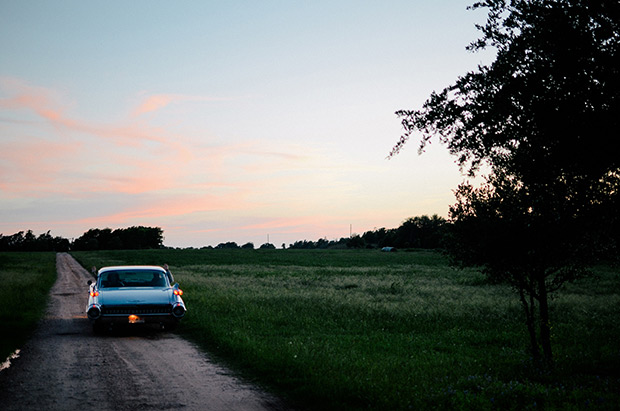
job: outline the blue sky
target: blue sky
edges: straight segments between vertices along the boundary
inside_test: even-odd
[[[402,132],[395,110],[420,107],[432,90],[439,90],[479,64],[488,62],[488,54],[466,52],[467,44],[480,36],[473,24],[485,22],[484,11],[467,11],[468,0],[433,1],[107,1],[0,1],[0,232],[6,235],[26,229],[72,238],[91,228],[143,225],[163,227],[166,246],[195,247],[228,241],[261,243],[288,244],[297,240],[336,239],[349,235],[350,225],[357,234],[380,227],[395,228],[407,217],[426,214],[446,215],[456,185],[464,179],[445,148],[435,143],[420,157],[414,140],[392,161],[385,158]]]

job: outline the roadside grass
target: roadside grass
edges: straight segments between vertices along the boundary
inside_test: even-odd
[[[56,279],[55,253],[41,252],[1,252],[0,258],[0,362],[4,361],[11,353],[20,348],[32,333],[38,321],[44,314],[48,299],[49,292]]]
[[[73,253],[86,267],[119,264],[169,264],[184,293],[189,312],[179,331],[246,376],[284,395],[292,404],[309,409],[618,409],[620,402],[620,326],[617,319],[620,308],[620,277],[617,269],[597,267],[597,276],[566,287],[552,302],[552,328],[556,362],[555,370],[543,372],[533,365],[527,351],[527,337],[520,306],[515,295],[506,287],[486,284],[482,275],[474,270],[452,270],[441,255],[430,252],[381,253],[368,250],[160,250],[83,253]]]

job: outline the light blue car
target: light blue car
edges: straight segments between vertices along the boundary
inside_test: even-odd
[[[95,282],[88,281],[89,289],[89,297],[86,312],[96,334],[117,325],[158,324],[162,328],[170,330],[175,328],[178,323],[185,315],[186,309],[182,296],[183,292],[175,282],[169,269],[156,266],[115,266],[102,268],[98,271]]]

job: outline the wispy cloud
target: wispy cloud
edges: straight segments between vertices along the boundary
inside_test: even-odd
[[[17,120],[0,121],[4,136],[0,141],[3,175],[0,179],[0,183],[6,190],[41,192],[41,188],[35,182],[44,180],[55,191],[64,191],[53,183],[71,171],[75,174],[68,179],[75,184],[77,180],[90,180],[90,184],[76,184],[81,190],[85,185],[100,191],[140,192],[165,187],[181,172],[178,167],[163,168],[164,164],[186,164],[194,158],[193,150],[183,139],[164,129],[152,127],[144,123],[127,121],[117,124],[99,124],[75,118],[67,114],[68,109],[54,90],[32,86],[19,80],[2,78],[0,82],[3,91],[8,92],[9,96],[0,98],[0,109],[4,112],[2,118],[16,118]],[[20,121],[25,114],[29,121]]]
[[[299,180],[300,175],[312,175],[320,167],[312,161],[316,154],[311,148],[253,140],[249,138],[224,143],[206,138],[186,135],[170,127],[155,127],[150,124],[151,116],[140,120],[136,116],[157,111],[173,103],[224,100],[206,97],[158,94],[147,97],[122,120],[114,123],[99,123],[74,116],[76,104],[52,89],[30,85],[18,79],[0,78],[0,129],[6,137],[0,138],[0,198],[27,199],[82,199],[91,202],[98,198],[110,204],[79,215],[67,213],[66,225],[120,225],[151,221],[154,225],[161,221],[216,212],[226,216],[236,212],[259,219],[260,212],[270,213],[270,203],[285,199],[284,189],[298,185],[300,194],[294,201],[304,201],[304,187]],[[260,230],[267,226],[278,228],[303,223],[289,219],[272,219],[254,227],[250,224],[237,225],[238,229]],[[124,195],[122,203],[116,204],[111,199]]]
[[[233,97],[220,97],[200,96],[177,94],[156,94],[144,97],[142,102],[136,108],[132,113],[132,116],[136,117],[148,113],[154,112],[164,108],[172,104],[178,104],[190,102],[214,102],[229,101],[237,99]]]
[[[172,197],[164,199],[162,198],[149,202],[139,198],[135,199],[134,204],[115,212],[102,214],[88,217],[78,220],[78,223],[89,225],[115,225],[119,226],[135,224],[138,222],[145,222],[149,221],[155,224],[161,224],[162,219],[165,219],[178,216],[185,216],[197,213],[203,213],[226,210],[233,210],[247,207],[247,205],[243,200],[243,193],[237,193],[223,197],[211,195],[192,196],[182,196]]]

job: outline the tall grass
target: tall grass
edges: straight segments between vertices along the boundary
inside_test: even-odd
[[[0,362],[4,361],[9,354],[20,348],[33,331],[37,322],[45,312],[49,291],[56,278],[55,253],[30,253],[12,252],[8,253],[2,252],[0,256]]]
[[[250,377],[284,394],[294,403],[312,409],[397,409],[420,408],[473,409],[581,408],[614,409],[619,405],[620,329],[616,318],[620,307],[620,288],[617,271],[600,268],[599,277],[570,286],[552,303],[552,323],[557,362],[555,371],[542,373],[533,366],[528,356],[525,328],[517,298],[506,287],[486,284],[479,272],[452,270],[440,255],[427,252],[378,253],[374,251],[270,250],[163,250],[142,252],[77,253],[84,265],[168,263],[182,286],[189,311],[180,331]]]

